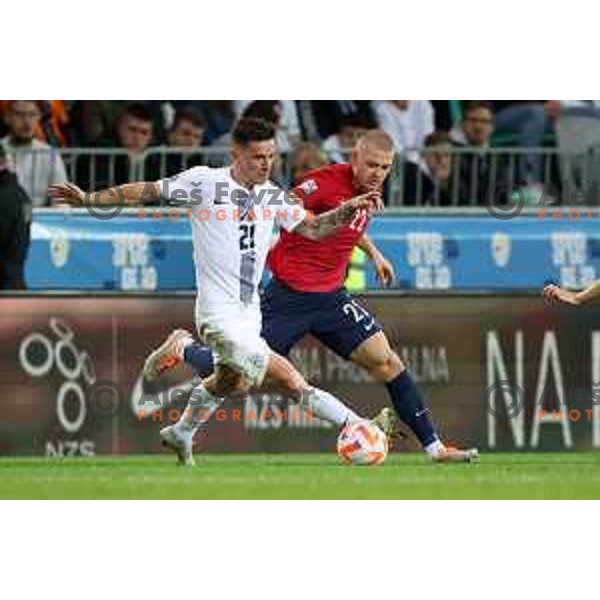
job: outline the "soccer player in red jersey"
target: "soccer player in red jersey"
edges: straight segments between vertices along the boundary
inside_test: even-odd
[[[295,233],[282,230],[278,241],[271,250],[268,261],[273,277],[262,294],[261,309],[263,317],[262,335],[272,349],[285,357],[304,335],[310,334],[334,352],[367,370],[375,380],[385,385],[398,417],[412,430],[428,455],[436,462],[469,462],[478,456],[477,449],[463,450],[446,447],[441,440],[419,389],[397,353],[393,351],[383,330],[373,315],[344,289],[344,281],[353,249],[357,245],[366,252],[374,263],[378,277],[385,286],[392,282],[394,275],[393,268],[365,234],[370,219],[366,211],[358,211],[352,221],[328,237],[318,241],[308,240]],[[302,199],[305,208],[317,215],[335,208],[357,194],[372,191],[380,191],[393,164],[394,150],[392,139],[384,131],[372,130],[360,139],[353,150],[350,164],[330,165],[307,174],[292,191]],[[194,342],[189,333],[178,329],[147,359],[144,372],[148,379],[152,379],[177,363],[185,360],[203,375],[212,371],[212,358],[209,349]]]

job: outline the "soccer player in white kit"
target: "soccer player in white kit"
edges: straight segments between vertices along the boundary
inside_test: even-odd
[[[325,237],[352,220],[357,210],[371,211],[382,204],[377,192],[352,198],[337,208],[315,217],[268,180],[276,155],[275,134],[273,125],[261,119],[248,118],[239,120],[232,133],[231,166],[223,168],[195,167],[174,177],[153,183],[133,183],[97,193],[94,201],[103,204],[115,203],[115,189],[122,201],[133,204],[143,202],[150,192],[192,210],[192,235],[198,292],[195,314],[199,336],[215,353],[215,372],[194,389],[187,407],[178,422],[162,429],[160,434],[165,444],[176,452],[179,463],[193,465],[192,438],[204,415],[215,410],[226,397],[246,397],[250,388],[260,386],[266,379],[316,415],[329,420],[350,422],[361,419],[334,396],[323,390],[311,387],[288,360],[272,351],[261,336],[261,316],[258,291],[275,224],[314,240]],[[49,194],[75,204],[84,203],[85,193],[72,183],[50,187]]]

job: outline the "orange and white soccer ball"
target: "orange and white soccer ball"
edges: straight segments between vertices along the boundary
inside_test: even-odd
[[[342,461],[347,464],[360,465],[380,465],[385,461],[388,450],[388,444],[386,436],[380,428],[366,420],[345,426],[340,433],[337,442],[337,452]]]

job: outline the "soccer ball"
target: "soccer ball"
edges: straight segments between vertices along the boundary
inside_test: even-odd
[[[388,444],[386,436],[380,428],[373,424],[367,421],[361,421],[359,422],[345,426],[340,433],[337,442],[337,451],[338,455],[343,462],[347,464],[362,465],[380,465],[385,461],[388,450]]]

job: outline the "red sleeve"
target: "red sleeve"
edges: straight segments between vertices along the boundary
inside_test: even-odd
[[[307,174],[294,188],[293,192],[302,198],[305,208],[317,212],[328,210],[337,206],[338,202],[335,196],[333,183],[335,178],[325,169],[321,169]]]

